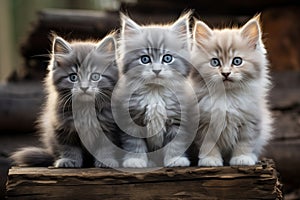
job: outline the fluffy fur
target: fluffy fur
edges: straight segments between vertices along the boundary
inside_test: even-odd
[[[117,112],[116,117],[118,124],[125,133],[122,138],[123,147],[127,152],[124,158],[123,166],[140,168],[150,166],[149,161],[154,162],[158,165],[169,166],[189,166],[191,161],[186,157],[185,152],[193,138],[192,131],[188,131],[188,126],[187,113],[190,111],[188,106],[192,95],[190,93],[192,89],[188,83],[187,78],[192,67],[188,61],[190,58],[190,37],[188,21],[190,13],[179,18],[175,23],[168,25],[154,25],[140,26],[128,17],[124,15],[121,16],[122,25],[122,29],[120,41],[118,62],[121,69],[121,77],[116,92],[116,105],[120,105],[116,110]]]
[[[262,35],[258,15],[250,20],[242,28],[223,29],[219,30],[209,28],[203,21],[196,21],[193,32],[192,62],[195,68],[192,74],[192,80],[198,97],[200,113],[200,125],[196,142],[199,148],[199,166],[221,166],[228,161],[230,165],[254,165],[257,161],[260,154],[264,146],[270,138],[271,126],[272,119],[269,112],[266,97],[270,87],[270,83],[268,73],[268,61],[266,57],[266,52],[262,40]]]
[[[107,138],[100,134],[102,130],[109,139],[114,141],[116,130],[112,116],[110,104],[111,94],[118,77],[118,69],[115,60],[115,41],[113,35],[109,35],[98,43],[94,42],[86,42],[76,41],[69,43],[60,37],[56,36],[53,42],[52,58],[48,68],[49,72],[45,80],[45,84],[47,95],[47,100],[42,113],[39,119],[39,126],[41,134],[41,138],[44,148],[29,147],[16,152],[12,156],[13,160],[19,165],[34,166],[43,166],[54,165],[56,167],[74,167],[91,166],[102,167],[106,166],[111,167],[117,167],[118,163],[114,156],[112,148],[107,145]],[[101,162],[93,157],[100,158]],[[92,150],[93,156],[88,152]]]

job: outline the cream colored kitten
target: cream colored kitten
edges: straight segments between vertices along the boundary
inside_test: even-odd
[[[203,21],[196,21],[193,32],[192,62],[196,69],[192,74],[192,79],[199,103],[200,113],[200,122],[198,134],[196,142],[199,148],[199,166],[221,166],[228,161],[230,165],[254,165],[257,161],[263,147],[270,139],[271,125],[272,119],[268,109],[266,97],[269,90],[270,83],[268,73],[268,61],[266,57],[266,52],[262,40],[262,35],[259,20],[259,16],[250,19],[242,28],[224,29],[211,29]]]

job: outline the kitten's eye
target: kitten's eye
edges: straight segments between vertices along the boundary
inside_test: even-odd
[[[98,73],[92,73],[91,76],[91,80],[94,81],[99,81],[101,77],[102,76]]]
[[[240,66],[241,65],[243,61],[241,57],[234,57],[232,61],[232,64],[236,66]]]
[[[163,56],[162,60],[164,63],[168,63],[172,62],[173,58],[173,56],[169,54],[167,54]]]
[[[69,80],[72,82],[77,82],[78,78],[78,77],[76,73],[73,73],[69,75]]]
[[[151,58],[147,55],[142,55],[144,56],[141,56],[140,60],[142,64],[147,64],[151,62]]]
[[[219,59],[217,58],[212,58],[210,62],[211,66],[214,67],[219,67],[221,64]]]

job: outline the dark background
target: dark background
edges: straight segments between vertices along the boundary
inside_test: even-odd
[[[204,0],[185,1],[179,0],[152,1],[142,0],[129,0],[125,1],[119,0],[110,1],[106,0],[90,0],[86,1],[72,0],[57,1],[21,0],[4,0],[0,2],[1,27],[0,36],[1,40],[0,57],[0,78],[3,82],[0,86],[0,179],[1,195],[3,196],[6,175],[9,164],[8,155],[17,148],[29,145],[39,145],[34,124],[43,102],[44,94],[42,88],[42,80],[45,75],[48,62],[48,55],[50,48],[49,34],[53,31],[67,39],[99,39],[112,30],[119,28],[119,9],[128,14],[139,23],[160,22],[167,22],[175,20],[184,10],[193,9],[196,17],[206,22],[212,27],[218,28],[229,27],[233,25],[241,25],[257,13],[261,13],[261,19],[264,33],[263,37],[267,48],[273,85],[270,95],[270,102],[273,115],[275,119],[274,127],[273,140],[267,147],[263,156],[274,159],[281,178],[286,199],[300,199],[300,156],[299,152],[300,148],[300,31],[300,1],[292,0],[258,0],[246,1],[230,0],[219,2]],[[63,8],[76,10],[59,10]]]

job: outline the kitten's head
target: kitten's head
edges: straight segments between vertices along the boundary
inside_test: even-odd
[[[203,21],[196,21],[193,32],[193,40],[192,57],[193,63],[200,74],[207,83],[219,84],[223,84],[227,89],[239,87],[249,83],[254,80],[254,82],[265,76],[266,70],[267,60],[265,56],[266,52],[262,40],[262,35],[258,15],[248,21],[245,25],[238,29],[237,28],[229,29],[211,29]]]
[[[60,37],[55,37],[53,43],[52,63],[50,66],[50,76],[55,89],[59,93],[62,100],[65,101],[75,96],[78,100],[86,101],[90,101],[100,96],[102,100],[108,100],[115,84],[118,78],[118,70],[115,61],[115,41],[113,37],[109,35],[100,42],[99,43],[89,42],[83,42],[77,41],[69,43]]]
[[[154,25],[140,26],[128,17],[122,14],[121,15],[122,26],[119,52],[120,57],[119,61],[122,73],[133,78],[148,82],[149,81],[162,83],[167,80],[173,79],[177,76],[182,76],[186,77],[190,71],[190,65],[187,61],[189,58],[189,40],[190,36],[189,29],[189,19],[190,13],[187,13],[171,24],[167,25]]]

